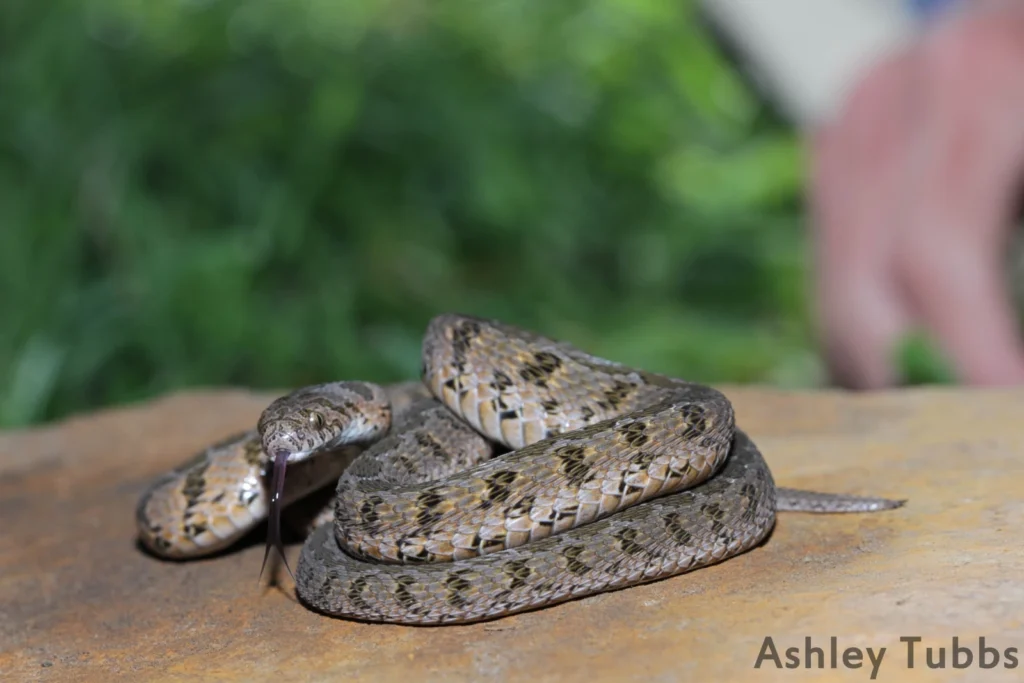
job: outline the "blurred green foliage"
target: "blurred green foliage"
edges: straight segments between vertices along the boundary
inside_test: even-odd
[[[198,384],[282,387],[341,378],[388,380],[416,376],[420,335],[430,317],[448,309],[496,317],[566,339],[600,355],[697,380],[815,384],[821,375],[808,317],[805,237],[800,218],[801,150],[792,133],[768,117],[700,28],[690,3],[643,0],[532,1],[404,0],[181,0],[170,2],[5,0],[0,12],[0,425],[22,425]]]
[[[956,379],[951,362],[925,330],[911,330],[900,342],[895,350],[894,366],[901,370],[900,385],[907,386],[941,384],[956,384]]]

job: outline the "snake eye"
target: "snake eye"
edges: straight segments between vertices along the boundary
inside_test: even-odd
[[[324,416],[320,413],[315,411],[311,411],[308,416],[309,421],[311,425],[314,429],[319,430],[323,428],[325,423]]]

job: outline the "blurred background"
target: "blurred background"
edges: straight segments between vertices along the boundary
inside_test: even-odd
[[[827,382],[813,328],[808,234],[803,207],[804,153],[797,131],[758,96],[689,1],[593,0],[586,2],[411,0],[96,2],[5,0],[0,15],[0,427],[23,426],[189,387],[233,385],[272,389],[343,378],[386,381],[416,377],[421,333],[432,315],[453,310],[499,318],[572,342],[598,355],[698,381],[808,387]],[[943,372],[924,347],[907,355],[907,381],[943,381]]]

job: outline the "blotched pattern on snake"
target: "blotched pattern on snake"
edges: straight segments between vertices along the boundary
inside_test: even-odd
[[[181,558],[204,555],[226,547],[269,515],[268,477],[280,491],[284,507],[337,479],[333,500],[311,520],[296,572],[297,594],[307,606],[326,614],[371,621],[424,624],[480,621],[686,572],[732,557],[759,544],[772,528],[777,510],[817,512],[867,512],[898,507],[902,501],[827,494],[778,488],[754,443],[735,426],[732,404],[717,390],[599,359],[571,346],[499,322],[448,313],[430,322],[423,343],[423,382],[384,387],[362,382],[338,382],[302,388],[270,404],[255,429],[216,445],[158,481],[142,496],[136,514],[141,540],[158,555]]]

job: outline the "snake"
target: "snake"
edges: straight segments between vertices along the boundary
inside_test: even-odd
[[[767,463],[750,437],[736,425],[734,407],[716,388],[598,358],[570,344],[496,320],[448,312],[432,318],[423,337],[421,381],[382,385],[355,380],[304,386],[274,400],[261,414],[256,426],[204,449],[183,465],[158,476],[140,498],[135,514],[141,544],[161,558],[187,560],[224,551],[266,520],[269,529],[264,564],[272,546],[281,551],[281,515],[305,537],[293,578],[300,603],[320,614],[359,621],[427,625],[480,622],[682,574],[738,556],[765,541],[780,511],[823,513],[876,512],[898,508],[907,501],[776,487]]]

